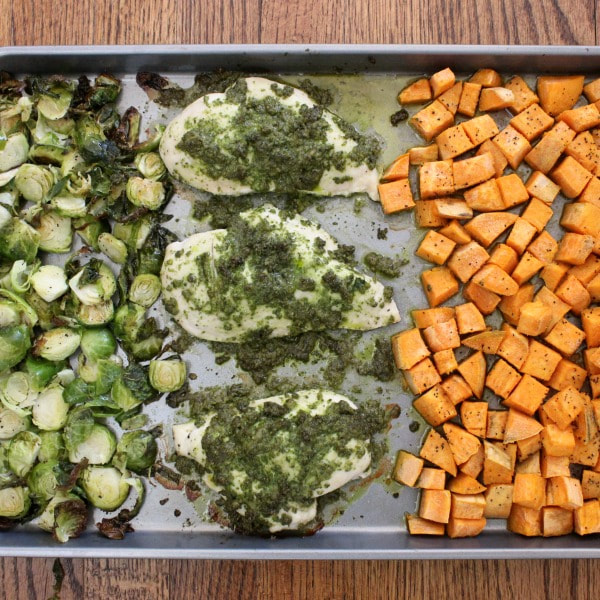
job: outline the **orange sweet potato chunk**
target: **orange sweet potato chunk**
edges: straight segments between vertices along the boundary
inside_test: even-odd
[[[419,185],[420,195],[422,199],[426,199],[451,194],[454,190],[452,161],[448,160],[446,161],[435,161],[423,164],[419,169]]]
[[[564,111],[572,108],[582,94],[584,82],[584,75],[575,75],[573,76],[540,76],[537,80],[537,92],[543,109],[552,116],[556,116]]]
[[[467,188],[481,183],[494,177],[495,173],[495,168],[492,153],[485,153],[473,157],[453,162],[453,169],[454,185],[456,190]]]
[[[413,208],[415,205],[413,198],[409,180],[407,179],[401,179],[387,183],[382,183],[378,185],[378,191],[384,214],[390,214]]]
[[[448,267],[463,283],[468,281],[487,261],[489,257],[488,252],[478,243],[473,241],[466,244],[455,249],[447,263]]]
[[[443,536],[445,532],[445,524],[426,520],[417,515],[407,514],[406,517],[408,531],[412,535],[432,535]]]
[[[526,137],[510,124],[493,138],[492,140],[498,147],[504,155],[512,168],[516,169],[526,156],[532,149],[530,144]]]
[[[456,115],[458,107],[462,92],[463,82],[457,82],[450,88],[441,94],[437,99],[454,115]]]
[[[554,123],[554,119],[543,110],[539,105],[534,103],[528,108],[511,119],[510,124],[526,138],[530,142],[537,138],[543,133],[551,128]]]
[[[408,121],[426,141],[430,141],[448,127],[452,125],[454,121],[454,116],[440,101],[436,100],[419,111]]]
[[[448,259],[457,244],[454,241],[436,231],[428,231],[415,253],[419,257],[439,265],[443,265]]]
[[[430,429],[421,448],[419,456],[439,467],[453,476],[456,476],[457,472],[456,464],[453,457],[449,444],[435,429]]]
[[[433,98],[437,98],[441,94],[450,89],[455,83],[455,76],[453,72],[450,68],[446,68],[433,74],[430,78],[430,83],[433,94]]]
[[[540,171],[534,171],[529,178],[526,184],[526,189],[530,195],[541,200],[547,204],[552,204],[552,203],[560,191],[560,187]]]
[[[539,98],[528,85],[522,77],[518,76],[513,76],[505,85],[505,87],[513,92],[515,99],[510,109],[513,113],[519,113],[523,111],[533,104],[539,102]]]
[[[457,111],[458,113],[468,117],[473,117],[477,109],[480,93],[482,88],[481,84],[470,82],[463,82],[462,90]]]
[[[488,179],[488,180],[464,192],[464,197],[467,204],[471,209],[481,212],[491,212],[504,210],[505,206],[496,179]]]
[[[421,278],[425,294],[431,307],[435,307],[447,300],[459,291],[459,284],[449,268],[443,267],[437,267],[423,272],[422,271]]]
[[[497,87],[502,85],[502,79],[500,75],[497,71],[489,68],[482,68],[475,72],[468,81],[472,82],[477,83],[485,87]]]
[[[479,110],[483,112],[491,111],[495,111],[510,107],[514,103],[515,97],[513,91],[503,87],[482,88],[479,103]]]
[[[401,179],[407,179],[409,175],[409,154],[405,153],[395,159],[385,170],[381,178],[384,182],[393,181]]]
[[[425,344],[418,328],[412,328],[394,335],[391,340],[393,353],[396,365],[400,369],[408,369],[412,367],[423,359],[431,355],[430,351]]]
[[[462,124],[456,126],[450,127],[445,130],[436,137],[436,141],[439,151],[439,157],[443,160],[454,158],[474,148],[475,146],[466,134]]]
[[[400,92],[398,96],[398,102],[401,104],[415,104],[429,102],[432,98],[432,93],[428,78],[422,78],[409,85]]]

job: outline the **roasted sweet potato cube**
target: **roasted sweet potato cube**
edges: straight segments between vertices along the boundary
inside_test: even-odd
[[[446,532],[449,538],[454,538],[475,537],[481,533],[485,527],[486,523],[486,518],[472,519],[464,519],[451,516],[446,527]]]
[[[537,198],[547,204],[552,204],[552,203],[560,191],[560,187],[540,171],[533,171],[526,183],[526,188],[528,192],[532,197]]]
[[[450,239],[436,231],[428,231],[414,254],[437,265],[443,265],[447,260],[457,244]]]
[[[490,442],[484,441],[484,451],[485,455],[483,471],[483,485],[498,483],[512,483],[513,473],[512,461],[509,454]]]
[[[455,307],[456,318],[459,334],[462,335],[480,332],[485,330],[486,326],[484,318],[482,314],[473,302],[462,304]]]
[[[513,431],[511,431],[511,438],[514,434],[519,433],[519,439],[514,440],[517,445],[519,462],[523,462],[535,454],[540,452],[542,446],[540,433],[543,426],[535,418],[525,415],[519,411],[510,408],[509,415],[511,418]],[[527,437],[521,437],[530,431],[536,431],[538,432]],[[507,430],[509,421],[507,418]]]
[[[488,315],[492,313],[501,301],[501,297],[485,289],[471,281],[463,287],[463,295],[466,300],[473,302],[484,315]]]
[[[513,503],[518,505],[537,510],[540,510],[545,503],[546,497],[546,480],[541,475],[533,474],[517,473],[514,478],[513,499]]]
[[[403,450],[400,450],[397,455],[392,475],[394,479],[398,482],[411,487],[414,487],[422,471],[424,463],[423,459]]]
[[[463,82],[457,82],[451,87],[440,95],[437,99],[455,116],[458,109],[459,102],[462,92]]]
[[[480,443],[477,437],[457,425],[453,423],[444,423],[443,428],[444,433],[448,441],[456,463],[461,465],[465,462],[479,450]]]
[[[588,131],[579,133],[572,142],[571,141],[564,152],[573,158],[578,162],[586,169],[593,173],[597,172],[600,161],[600,148],[596,145],[593,136]]]
[[[437,98],[441,94],[452,87],[455,83],[455,76],[453,72],[450,68],[446,68],[433,74],[429,80],[434,98]]]
[[[495,176],[495,168],[492,153],[484,153],[473,157],[453,162],[453,168],[454,184],[456,190],[464,189],[481,183]]]
[[[577,278],[583,285],[587,286],[600,272],[600,257],[591,254],[582,265],[578,265],[571,267],[569,271],[571,275]]]
[[[485,456],[483,445],[481,445],[478,452],[474,455],[466,462],[460,465],[460,472],[464,473],[470,476],[470,477],[477,478],[483,469],[483,465]]]
[[[520,178],[517,174],[513,173],[496,179],[496,180],[505,208],[510,208],[527,201],[529,198],[529,194],[525,186]],[[509,217],[511,224],[516,220]]]
[[[583,87],[583,92],[586,97],[590,103],[596,102],[596,101],[600,100],[600,79],[596,79],[591,82],[587,84]]]
[[[452,220],[445,226],[440,229],[438,233],[447,237],[456,243],[462,245],[467,243],[471,241],[471,237],[466,231],[462,225],[460,224],[458,220]]]
[[[519,382],[521,378],[520,373],[503,360],[499,359],[488,373],[485,385],[501,398],[506,399]]]
[[[504,297],[500,303],[499,308],[503,315],[505,320],[510,324],[517,325],[519,319],[521,307],[526,303],[533,299],[534,288],[532,284],[521,285],[517,293],[512,296]],[[516,269],[512,271],[514,273]]]
[[[431,307],[435,307],[444,302],[458,292],[459,288],[459,284],[449,268],[444,267],[437,267],[422,272],[421,277],[422,282],[426,296]]]
[[[482,493],[465,494],[459,493],[452,493],[451,512],[451,516],[460,519],[478,519],[483,517],[485,506],[485,500]]]
[[[578,464],[590,467],[596,468],[600,455],[600,442],[597,438],[589,442],[583,442],[576,438],[575,443],[575,447],[569,458],[570,463]]]
[[[487,251],[476,241],[472,241],[467,244],[460,246],[455,249],[447,263],[448,269],[458,277],[463,283],[467,281],[487,262],[489,255]]]
[[[480,145],[487,140],[490,139],[499,133],[499,129],[493,118],[489,115],[484,115],[468,120],[461,124],[466,134],[474,146]]]
[[[435,204],[436,209],[439,215],[445,218],[456,219],[470,219],[473,215],[473,211],[462,198],[452,198],[448,197],[446,198],[440,198],[433,201]]]
[[[527,357],[529,350],[529,341],[527,337],[517,332],[516,330],[505,323],[502,328],[505,332],[505,336],[498,349],[498,355],[503,358],[517,369],[521,368]]]
[[[508,411],[492,410],[488,410],[487,414],[486,439],[503,440],[508,416]]]
[[[553,215],[553,210],[544,202],[536,198],[532,198],[523,212],[521,218],[533,225],[538,232],[542,232]]]
[[[414,209],[416,227],[427,228],[441,227],[447,224],[448,220],[439,215],[435,207],[435,202],[432,200],[417,200]]]
[[[427,199],[450,194],[454,191],[454,187],[452,169],[452,161],[442,161],[425,162],[419,169],[419,183],[420,195],[422,199]]]
[[[420,309],[413,310],[411,314],[414,322],[417,328],[423,329],[437,323],[443,322],[454,318],[455,314],[455,309],[452,307],[436,307],[438,308]]]
[[[433,360],[437,370],[441,375],[445,375],[450,373],[456,369],[458,365],[454,352],[451,348],[446,350],[438,351],[433,354]]]
[[[463,402],[460,406],[460,414],[462,423],[468,432],[479,437],[485,437],[487,428],[487,418],[488,406],[487,402]]]
[[[456,464],[448,443],[435,429],[430,429],[420,451],[420,456],[426,460],[441,468],[453,476],[457,474]]]
[[[450,319],[441,323],[434,324],[422,330],[423,335],[428,346],[433,352],[437,352],[449,349],[458,348],[461,344],[457,324],[455,319]]]
[[[573,265],[583,265],[592,252],[594,245],[594,238],[590,235],[581,234],[570,232],[566,232],[559,244],[558,252],[555,257],[557,261],[564,262]]]
[[[586,371],[581,367],[572,361],[562,358],[556,367],[551,377],[548,381],[548,384],[551,388],[559,391],[567,387],[572,386],[579,389],[583,386],[587,375]]]
[[[562,456],[558,457],[549,455],[546,452],[542,452],[540,464],[541,469],[541,473],[544,478],[548,478],[560,476],[570,476],[570,459],[566,456]]]
[[[583,311],[581,315],[582,326],[585,333],[587,346],[591,348],[600,346],[600,307],[593,307]]]
[[[531,145],[525,136],[512,126],[508,125],[495,136],[492,140],[498,147],[504,155],[512,168],[516,169],[526,156],[531,150]]]
[[[531,243],[527,248],[527,251],[541,262],[545,263],[544,269],[553,261],[558,250],[558,244],[554,238],[546,231],[542,231]]]
[[[494,264],[485,264],[473,277],[474,282],[487,290],[502,296],[511,296],[517,293],[519,286],[515,280],[508,274],[498,266]]]
[[[576,233],[592,235],[595,239],[600,236],[600,208],[589,202],[576,202],[565,205],[562,217],[560,223],[565,229]]]
[[[568,198],[574,198],[581,193],[593,176],[591,172],[584,168],[580,163],[570,156],[566,156],[552,171],[550,175],[553,181],[559,185],[563,194]]]
[[[554,119],[547,114],[538,104],[532,104],[531,106],[510,120],[510,124],[530,142],[538,137],[544,132],[550,129],[554,123]]]
[[[507,519],[510,513],[512,505],[513,488],[513,484],[490,484],[487,488],[484,494],[486,505],[484,511],[484,516],[488,518],[496,518]]]
[[[470,348],[481,351],[485,354],[497,354],[499,348],[504,338],[505,333],[501,330],[490,330],[475,334],[463,339],[463,345]]]
[[[478,351],[463,361],[458,365],[458,370],[468,384],[477,398],[481,398],[484,389],[486,369],[486,361],[483,352]]]
[[[568,271],[568,266],[557,263],[552,263],[545,265],[540,274],[540,278],[544,281],[546,288],[550,291],[554,291],[558,286]],[[558,249],[558,245],[556,245],[556,250]],[[537,259],[541,259],[538,255]]]
[[[421,472],[414,487],[425,489],[445,489],[446,483],[446,473],[443,469],[424,467]]]
[[[550,504],[570,510],[574,510],[579,507],[583,506],[583,498],[580,480],[566,476],[552,477],[548,481],[548,495],[550,500]]]
[[[406,517],[408,531],[412,535],[436,535],[443,536],[445,532],[445,524],[426,520],[416,515],[407,514]]]
[[[390,214],[413,208],[415,205],[413,198],[409,180],[407,179],[397,179],[399,180],[378,184],[378,190],[379,196],[384,214]]]
[[[512,248],[520,255],[525,251],[535,236],[537,232],[536,228],[529,222],[523,218],[519,217],[515,222],[506,241],[507,245]]]
[[[562,358],[559,353],[542,344],[533,338],[530,342],[528,355],[520,370],[525,374],[528,374],[543,381],[549,380],[561,359]]]
[[[571,428],[563,429],[552,423],[548,423],[542,431],[542,442],[544,450],[548,455],[557,456],[570,456],[575,446],[575,438]]]
[[[453,114],[440,102],[436,100],[416,113],[409,121],[409,122],[426,141],[430,141],[445,129],[453,124],[454,120]]]
[[[572,108],[579,98],[583,90],[584,76],[577,75],[571,76],[559,75],[561,76],[540,76],[537,80],[537,91],[542,108],[552,116],[556,116],[564,111]]]
[[[441,381],[440,377],[432,362],[429,358],[426,358],[404,372],[404,376],[408,386],[414,394],[420,394],[434,386]]]
[[[565,319],[562,319],[553,327],[545,337],[545,341],[566,356],[571,356],[576,352],[585,339],[585,333],[576,326]]]
[[[398,102],[403,105],[410,104],[415,104],[429,102],[432,98],[432,93],[428,78],[421,78],[405,87],[398,95]]]
[[[513,92],[515,98],[510,109],[513,113],[519,113],[523,111],[533,104],[539,102],[539,98],[527,84],[521,76],[514,76],[503,86],[505,87]]]
[[[540,452],[538,451],[516,464],[515,468],[515,472],[518,473],[532,474],[541,475],[540,462]]]
[[[499,266],[504,271],[509,274],[511,273],[518,263],[518,256],[515,250],[506,244],[500,243],[495,245],[487,264],[493,264]]]
[[[400,369],[409,369],[425,358],[432,354],[425,344],[421,336],[419,329],[413,328],[394,335],[391,340],[393,353],[396,365]]]
[[[503,403],[508,406],[517,409],[531,417],[541,405],[548,392],[548,388],[534,378],[526,373],[521,379],[512,392]]]
[[[489,212],[480,214],[475,217],[465,224],[465,228],[471,236],[485,247],[490,246],[492,242],[511,226],[516,221],[517,216],[511,213],[505,212]]]
[[[596,399],[600,398],[600,373],[595,375],[590,375],[589,379],[592,396],[592,398]]]
[[[596,176],[591,179],[586,186],[583,191],[580,195],[578,199],[581,202],[588,202],[600,207],[600,179]]]
[[[448,484],[448,489],[454,494],[471,495],[480,494],[486,490],[486,487],[481,484],[474,478],[464,473],[460,472],[456,477],[451,479]]]
[[[557,119],[566,122],[575,132],[581,132],[600,125],[600,112],[594,103],[565,111],[558,115]]]
[[[582,474],[582,493],[584,500],[600,498],[600,473],[589,470],[584,470]]]
[[[474,82],[479,84],[483,87],[497,87],[502,85],[502,79],[499,73],[492,69],[486,68],[482,68],[475,72],[469,80],[470,82]]]
[[[546,133],[533,149],[526,155],[525,160],[532,168],[545,174],[549,172],[556,163],[567,146],[574,138],[577,134],[565,123],[558,121],[550,131]]]
[[[584,535],[596,533],[600,532],[600,502],[597,500],[590,500],[574,511],[574,529],[577,534]]]
[[[454,374],[443,380],[441,385],[449,399],[450,399],[455,406],[474,395],[473,394],[472,390],[462,376],[458,374]]]
[[[506,158],[498,146],[490,139],[489,139],[482,143],[476,153],[477,155],[489,152],[492,154],[494,161],[496,177],[501,177],[503,174],[508,162]]]
[[[410,165],[421,165],[428,162],[438,161],[439,151],[436,143],[432,143],[425,146],[418,147],[416,146],[411,148],[408,153],[409,155],[409,161]]]
[[[505,206],[499,188],[495,179],[490,179],[464,192],[464,197],[468,206],[474,210],[482,212],[491,212],[504,210]]]
[[[439,157],[443,160],[454,158],[474,148],[475,144],[470,140],[461,124],[455,126],[447,128],[436,137],[436,141],[439,151]]]
[[[463,82],[461,94],[457,111],[458,113],[468,117],[473,117],[477,109],[480,94],[482,87],[480,84],[472,82]]]
[[[507,529],[511,532],[530,537],[542,536],[542,511],[530,508],[513,503],[507,522]]]
[[[542,410],[546,413],[548,417],[562,429],[566,429],[576,418],[583,409],[584,404],[582,396],[575,387],[570,386],[560,391],[552,397],[542,406]]]
[[[515,99],[513,91],[503,87],[493,87],[491,88],[485,88],[481,90],[479,105],[479,110],[483,112],[500,110],[512,106]]]
[[[511,277],[520,285],[522,285],[529,280],[539,271],[543,268],[544,263],[538,259],[529,252],[525,251],[522,256],[521,259],[511,274]]]
[[[548,333],[569,311],[571,306],[564,302],[544,285],[537,293],[534,299],[543,303],[550,307],[552,311],[552,318],[548,327]]]
[[[567,275],[555,291],[556,296],[570,306],[574,314],[579,315],[591,304],[591,298],[589,293],[579,280],[569,274]]]
[[[550,323],[552,316],[552,310],[546,305],[539,301],[529,302],[522,305],[518,322],[517,329],[521,334],[532,336],[537,336],[546,332]]]
[[[600,273],[592,279],[587,286],[588,293],[590,294],[591,301],[596,302],[600,302]]]
[[[407,179],[409,175],[409,154],[405,153],[396,158],[385,170],[381,178],[385,182],[393,181],[403,179]]]
[[[567,535],[573,531],[574,523],[574,514],[572,510],[552,506],[552,507],[547,506],[542,508],[542,528],[544,537],[549,537]]]
[[[441,386],[435,385],[413,402],[413,406],[430,425],[437,426],[449,420],[457,415],[454,405],[447,396]]]
[[[504,434],[503,443],[519,442],[523,440],[529,440],[537,437],[543,427],[537,420],[515,409],[509,409]],[[541,445],[541,437],[539,442]]]
[[[576,439],[585,443],[596,441],[600,432],[598,425],[596,421],[594,407],[588,395],[586,394],[582,394],[584,405],[583,409],[576,418],[574,425],[574,434]]]

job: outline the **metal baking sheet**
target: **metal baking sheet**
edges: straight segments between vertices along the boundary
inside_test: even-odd
[[[485,66],[507,73],[535,74],[543,72],[600,74],[600,47],[475,46],[357,46],[230,45],[224,46],[0,47],[0,69],[15,73],[68,74],[112,72],[124,80],[122,107],[134,105],[142,109],[145,125],[169,118],[169,113],[147,102],[147,98],[134,82],[138,70],[158,71],[185,86],[191,83],[195,72],[220,68],[281,75],[295,82],[300,74],[335,92],[333,110],[364,129],[372,128],[382,133],[386,143],[382,163],[420,141],[408,127],[390,128],[388,118],[398,107],[394,98],[406,79],[449,66],[459,73],[468,73]],[[475,539],[421,538],[407,535],[403,515],[416,509],[417,490],[388,485],[383,477],[370,485],[339,519],[312,537],[271,540],[239,536],[201,519],[182,493],[148,485],[148,499],[134,523],[136,531],[119,542],[100,537],[92,526],[83,536],[64,545],[56,544],[48,534],[30,526],[0,534],[0,555],[11,556],[284,559],[585,558],[600,557],[599,537],[525,538],[507,532],[504,521],[490,521],[484,533]],[[349,199],[328,200],[326,213],[311,209],[305,214],[321,223],[342,242],[355,244],[359,257],[369,248],[389,255],[402,254],[413,259],[393,286],[404,321],[384,332],[388,335],[408,325],[410,309],[426,305],[417,276],[425,264],[413,254],[424,232],[416,231],[411,213],[384,217],[378,205],[368,201],[359,211]],[[395,401],[403,408],[390,433],[391,455],[400,447],[417,451],[426,427],[412,434],[408,424],[417,418],[410,408],[412,397],[402,387],[400,378],[389,384],[372,383],[363,390],[363,396],[376,393],[384,402]],[[184,356],[198,376],[196,386],[229,382],[239,375],[233,362],[217,368],[210,352],[199,342]],[[180,234],[187,234],[199,227],[187,218],[191,204],[183,197],[175,199],[169,211],[177,217],[171,226]],[[178,416],[158,402],[149,411],[154,422],[170,423]],[[377,229],[388,228],[387,240],[378,239]],[[343,390],[349,392],[354,382],[350,377]]]

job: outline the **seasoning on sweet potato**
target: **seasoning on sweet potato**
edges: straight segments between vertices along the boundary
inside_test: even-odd
[[[412,487],[414,487],[422,471],[424,464],[424,460],[410,453],[403,450],[400,450],[397,455],[392,475],[393,479],[402,484]]]
[[[586,379],[587,374],[585,369],[573,362],[563,358],[556,367],[551,377],[548,381],[548,384],[551,388],[559,391],[567,387],[572,386],[579,390],[582,387]]]
[[[445,267],[435,267],[435,268],[422,272],[421,277],[422,282],[426,296],[431,307],[435,307],[447,300],[459,291],[459,284],[450,270]]]
[[[419,394],[431,388],[441,381],[440,377],[432,362],[429,358],[425,358],[413,366],[408,369],[404,370],[404,376],[408,386],[414,394]]]
[[[543,110],[539,105],[534,103],[528,108],[511,119],[510,124],[526,138],[530,142],[534,140],[554,125],[554,119]]]
[[[517,325],[519,319],[521,307],[527,302],[532,301],[534,293],[534,286],[531,284],[526,284],[521,286],[515,295],[509,296],[502,297],[499,308],[506,322],[512,325]]]
[[[433,94],[433,98],[437,98],[441,94],[452,87],[455,83],[455,76],[453,72],[450,68],[446,68],[433,74],[429,80]]]
[[[457,471],[456,464],[448,443],[435,429],[430,429],[420,450],[419,456],[439,467],[456,477]]]
[[[485,381],[486,369],[486,361],[483,352],[477,351],[458,365],[458,370],[470,387],[477,398],[481,398],[483,393]]]
[[[600,271],[600,257],[592,254],[586,260],[583,264],[574,266],[569,269],[569,273],[580,281],[583,285],[587,286]]]
[[[420,195],[422,199],[426,199],[451,194],[454,190],[452,162],[450,159],[445,161],[435,161],[423,164],[419,169],[419,185]]]
[[[470,387],[461,375],[457,374],[453,374],[444,379],[440,385],[443,388],[447,395],[455,406],[474,395]]]
[[[479,110],[483,112],[495,111],[511,107],[515,99],[514,94],[510,89],[501,87],[482,88],[479,101]]]
[[[595,104],[588,104],[577,108],[568,110],[567,110],[558,115],[557,119],[566,123],[576,132],[581,132],[600,125],[600,112]]]
[[[436,100],[419,111],[408,121],[426,141],[430,141],[448,127],[452,125],[454,121],[454,117],[450,111],[441,103]]]
[[[507,453],[488,441],[484,441],[484,451],[485,455],[482,480],[484,485],[499,483],[506,484],[511,484],[513,480],[513,470],[511,458]]]
[[[486,505],[484,512],[484,516],[488,518],[496,518],[507,519],[510,513],[512,504],[513,486],[512,484],[492,484],[488,486],[484,494]]]
[[[556,116],[564,111],[572,108],[576,103],[583,91],[584,79],[584,75],[574,75],[572,76],[540,76],[537,80],[537,93],[540,99],[541,106],[546,112],[552,116]]]
[[[483,445],[481,445],[478,452],[470,458],[467,462],[460,465],[460,472],[464,473],[474,478],[477,478],[483,470],[483,467],[485,456]]]
[[[473,302],[484,315],[488,315],[494,312],[494,311],[501,301],[501,297],[496,294],[485,289],[471,281],[470,281],[463,287],[463,295],[466,300]]]
[[[474,148],[475,144],[470,140],[461,123],[459,125],[447,128],[436,137],[436,141],[439,151],[439,157],[443,160],[454,158]]]
[[[565,429],[574,421],[584,408],[584,404],[582,396],[575,387],[569,386],[551,397],[542,407],[542,409],[550,419],[556,423],[560,428]]]
[[[528,85],[522,77],[518,76],[514,76],[503,86],[512,91],[514,95],[514,101],[510,108],[513,113],[519,113],[523,111],[533,104],[539,102],[539,98]]]
[[[499,188],[495,179],[489,179],[482,183],[464,191],[464,197],[466,202],[469,207],[480,212],[491,212],[504,210],[505,206]]]
[[[427,78],[422,78],[410,84],[399,93],[398,98],[398,102],[403,105],[410,104],[415,104],[429,102],[432,98],[432,93],[429,81]]]
[[[529,252],[525,251],[522,256],[521,259],[511,274],[512,278],[521,286],[528,281],[539,271],[544,267],[544,263],[538,259]]]
[[[556,296],[570,306],[574,314],[580,315],[583,310],[589,306],[591,302],[591,298],[589,293],[579,280],[568,273],[565,278],[561,283],[556,290]]]
[[[460,125],[470,140],[473,146],[477,146],[492,138],[499,133],[499,129],[494,119],[489,115],[482,115],[464,122]]]
[[[456,463],[460,465],[465,462],[479,450],[480,442],[475,436],[457,425],[453,423],[444,423],[443,430],[452,452]]]
[[[464,283],[467,281],[485,264],[489,257],[488,253],[476,240],[462,246],[456,247],[447,264],[448,268]]]
[[[468,432],[479,437],[485,437],[487,428],[487,422],[488,402],[462,402],[460,405],[460,416],[462,424]]]
[[[511,213],[499,212],[491,212],[478,215],[465,224],[465,228],[472,237],[481,243],[482,246],[487,247],[509,227],[515,222],[517,216]]]
[[[413,208],[415,205],[413,198],[409,180],[407,179],[400,179],[386,183],[382,183],[378,185],[378,192],[384,214],[390,214]]]
[[[439,233],[447,237],[452,240],[457,244],[465,244],[471,241],[471,237],[457,219],[452,220],[446,225],[439,230]]]
[[[531,242],[527,248],[527,250],[530,254],[543,263],[545,263],[544,270],[551,264],[558,250],[558,244],[554,238],[546,231],[544,230]],[[543,274],[539,274],[541,278],[545,280]],[[547,277],[550,271],[546,271],[546,275]]]
[[[595,307],[584,310],[581,315],[582,326],[586,337],[586,341],[588,348],[592,348],[600,346],[600,307]]]
[[[528,374],[543,381],[549,380],[561,359],[562,358],[559,353],[555,351],[534,339],[530,339],[529,351],[521,369],[524,374]]]
[[[473,82],[463,82],[461,94],[457,110],[458,113],[468,117],[473,117],[477,109],[480,93],[482,88],[481,84]]]
[[[407,528],[411,535],[436,535],[443,536],[445,532],[445,524],[426,520],[418,516],[419,515],[406,514]]]
[[[457,244],[447,237],[435,231],[429,231],[424,238],[415,253],[419,257],[439,265],[443,265],[448,259]]]
[[[417,200],[414,207],[415,221],[417,227],[426,228],[432,228],[444,226],[447,224],[448,220],[442,217],[438,214],[433,200]]]
[[[542,138],[530,152],[525,156],[525,160],[532,168],[545,174],[549,172],[556,163],[570,142],[575,138],[576,134],[565,122],[557,122]]]
[[[535,297],[536,301],[540,301],[549,306],[552,311],[552,316],[548,328],[548,332],[570,311],[570,305],[567,304],[546,287],[542,287],[537,293]]]
[[[545,341],[567,357],[575,354],[583,342],[586,338],[585,333],[575,325],[565,319],[562,319],[552,327],[544,338]]]
[[[441,385],[435,385],[414,401],[413,406],[429,424],[435,427],[444,423],[457,415],[454,405],[447,396]]]
[[[530,416],[534,414],[542,404],[549,390],[550,389],[528,374],[525,374],[520,380],[514,389],[504,402],[506,406],[516,409]]]
[[[596,144],[592,135],[587,131],[578,134],[572,142],[570,142],[565,151],[566,154],[574,159],[578,162],[586,169],[595,175],[600,164],[600,149]]]
[[[504,432],[503,443],[518,442],[536,437],[544,427],[537,420],[532,417],[525,414],[518,410],[509,409]]]
[[[393,354],[396,366],[400,369],[409,369],[419,362],[432,354],[425,344],[421,336],[419,329],[413,328],[401,332],[394,335],[391,340]]]
[[[526,183],[526,188],[528,192],[532,197],[537,198],[547,204],[552,204],[552,203],[560,191],[560,187],[544,174],[540,171],[533,171]]]
[[[385,182],[398,180],[401,179],[407,179],[409,175],[409,154],[405,153],[396,158],[385,170],[381,178]]]
[[[458,108],[459,103],[462,93],[463,82],[459,81],[440,95],[437,99],[454,115],[456,115]]]
[[[476,350],[481,350],[485,354],[489,354],[493,355],[497,353],[500,345],[504,338],[504,332],[500,330],[490,330],[475,334],[463,339],[463,345]]]
[[[584,500],[600,498],[600,473],[585,469],[582,474],[582,492]]]
[[[516,330],[505,323],[502,328],[505,332],[505,336],[498,350],[498,355],[504,359],[516,368],[520,370],[527,357],[529,350],[529,341],[527,337],[517,332]],[[531,286],[531,292],[533,298],[533,286]]]
[[[502,359],[499,359],[494,365],[487,375],[485,385],[501,398],[506,399],[517,385],[521,379],[521,374]]]

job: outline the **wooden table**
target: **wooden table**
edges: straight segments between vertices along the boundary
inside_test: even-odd
[[[75,44],[270,43],[403,43],[596,44],[600,31],[596,13],[600,6],[593,0],[545,0],[525,3],[513,0],[246,0],[0,0],[0,45]],[[385,600],[395,598],[477,598],[588,598],[600,588],[600,572],[591,561],[460,561],[278,562],[178,561],[174,560],[63,560],[66,573],[61,599],[95,600],[131,598],[137,600],[238,599]],[[2,559],[0,595],[7,600],[42,600],[52,596],[52,559]]]

